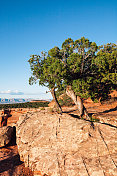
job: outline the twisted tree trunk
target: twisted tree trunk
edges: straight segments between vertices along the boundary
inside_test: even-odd
[[[82,99],[78,96],[75,95],[74,91],[73,91],[71,86],[67,86],[66,90],[66,94],[72,99],[77,106],[79,112],[79,116],[82,117],[84,114],[88,120],[89,118],[88,113],[84,105],[83,104]]]
[[[62,109],[56,97],[55,88],[52,88],[51,91],[52,96],[56,104],[56,105],[60,112],[61,115],[62,113]]]

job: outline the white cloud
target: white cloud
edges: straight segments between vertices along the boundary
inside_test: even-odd
[[[15,95],[23,95],[24,93],[17,90],[11,91],[13,90],[9,90],[5,91],[0,91],[0,94],[4,94]]]
[[[24,98],[28,99],[26,98],[37,99],[52,99],[51,93],[49,92],[50,93],[46,93],[46,91],[41,91],[37,92],[31,91],[27,92],[23,92],[18,90],[6,90],[2,91],[1,89],[0,94],[0,98]]]

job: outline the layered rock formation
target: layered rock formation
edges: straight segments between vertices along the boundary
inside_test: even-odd
[[[17,135],[17,140],[18,150],[20,155],[20,159],[24,161],[26,167],[28,166],[36,172],[33,173],[41,173],[40,175],[45,173],[49,176],[117,176],[117,128],[104,124],[99,123],[91,124],[91,122],[86,121],[76,118],[76,116],[72,117],[68,114],[64,113],[63,115],[53,114],[49,114],[47,110],[43,111],[33,113],[31,112],[21,116],[18,122],[16,127]]]

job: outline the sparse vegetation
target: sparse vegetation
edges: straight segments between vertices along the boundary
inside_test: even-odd
[[[23,103],[9,104],[0,104],[0,109],[5,109],[18,108],[33,108],[46,107],[48,106],[49,102],[43,102],[39,101],[41,102],[31,102]]]
[[[93,122],[100,122],[100,119],[95,117],[90,117],[90,120]]]
[[[54,111],[54,109],[53,108],[49,108],[48,111],[48,112],[53,113]]]
[[[59,104],[62,106],[69,106],[67,107],[72,106],[74,105],[74,104],[73,100],[65,94],[64,94],[62,98],[59,100]]]
[[[41,110],[45,110],[44,106],[43,108],[42,106]]]

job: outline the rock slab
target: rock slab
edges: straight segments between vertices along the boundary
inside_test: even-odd
[[[64,113],[63,115],[54,114],[50,114],[46,112],[27,113],[26,115],[22,115],[19,119],[16,126],[16,130],[18,150],[20,155],[20,159],[25,162],[25,166],[30,168],[35,172],[33,173],[41,172],[42,176],[45,172],[48,176],[117,176],[117,128],[109,126],[104,124],[96,123],[92,126],[90,122],[75,118],[70,115]]]
[[[3,126],[5,127],[0,127],[0,147],[3,147],[7,145],[11,140],[13,133],[13,127],[9,126]]]

